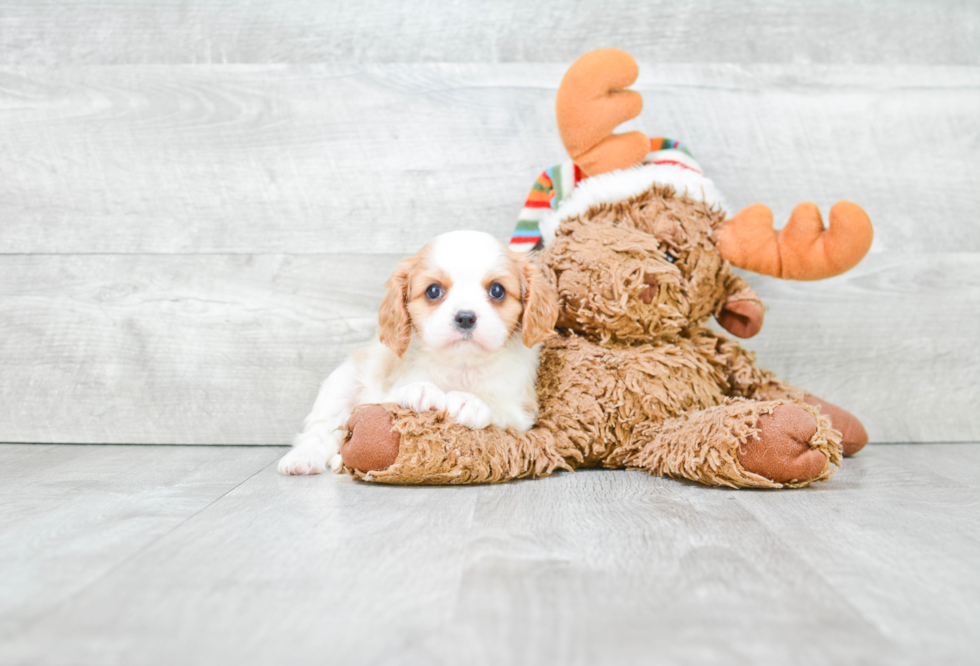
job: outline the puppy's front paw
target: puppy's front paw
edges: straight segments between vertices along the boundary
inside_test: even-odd
[[[493,416],[492,411],[486,403],[473,394],[459,391],[453,391],[446,394],[446,408],[449,415],[460,424],[472,429],[483,429],[491,424]]]
[[[393,391],[392,401],[405,408],[411,409],[417,412],[436,411],[444,411],[446,407],[446,394],[434,384],[430,382],[415,382]]]
[[[279,462],[278,467],[279,473],[285,475],[306,475],[319,474],[325,471],[326,467],[326,462],[318,452],[309,447],[301,447],[290,450]]]

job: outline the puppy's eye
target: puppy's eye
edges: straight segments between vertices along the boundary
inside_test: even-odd
[[[669,251],[666,251],[664,256],[666,260],[672,264],[676,263],[679,259]]]
[[[488,291],[491,298],[498,301],[503,299],[506,295],[506,291],[503,286],[498,283],[492,283]]]
[[[437,284],[432,284],[427,288],[425,293],[426,297],[430,300],[437,300],[442,296],[443,292],[442,288]]]

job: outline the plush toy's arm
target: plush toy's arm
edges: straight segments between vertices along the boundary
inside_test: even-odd
[[[341,446],[344,471],[363,480],[394,484],[415,484],[432,485],[500,482],[519,478],[548,476],[558,469],[570,470],[582,461],[582,456],[563,433],[555,433],[540,427],[524,432],[500,429],[494,426],[478,430],[466,428],[434,412],[418,413],[389,404],[367,406],[356,411],[348,423],[349,434]]]
[[[763,304],[759,295],[753,290],[748,282],[734,273],[729,273],[724,280],[724,287],[727,295],[724,302],[732,302],[742,300],[753,301],[763,307]]]
[[[729,273],[726,277],[724,283],[726,297],[717,305],[714,315],[721,326],[734,335],[743,338],[749,338],[758,333],[762,326],[766,308],[757,293],[752,290],[747,282],[733,273]]]

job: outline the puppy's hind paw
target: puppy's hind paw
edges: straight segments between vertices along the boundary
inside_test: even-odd
[[[308,448],[301,447],[290,450],[278,463],[278,470],[281,475],[307,475],[320,474],[326,470],[326,461],[316,452]]]
[[[482,429],[487,427],[491,424],[493,417],[492,411],[486,403],[478,397],[470,393],[453,391],[446,394],[446,407],[448,415],[460,424],[472,429]]]

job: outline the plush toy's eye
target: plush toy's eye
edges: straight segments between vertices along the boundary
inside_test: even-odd
[[[678,257],[674,256],[670,251],[666,251],[664,256],[666,260],[672,264],[676,263],[678,259]]]
[[[498,301],[503,299],[506,295],[506,291],[503,286],[498,283],[492,283],[489,289],[489,294],[491,298]]]
[[[437,284],[431,284],[427,289],[425,293],[426,297],[430,300],[436,300],[442,296],[443,292],[442,288]]]

